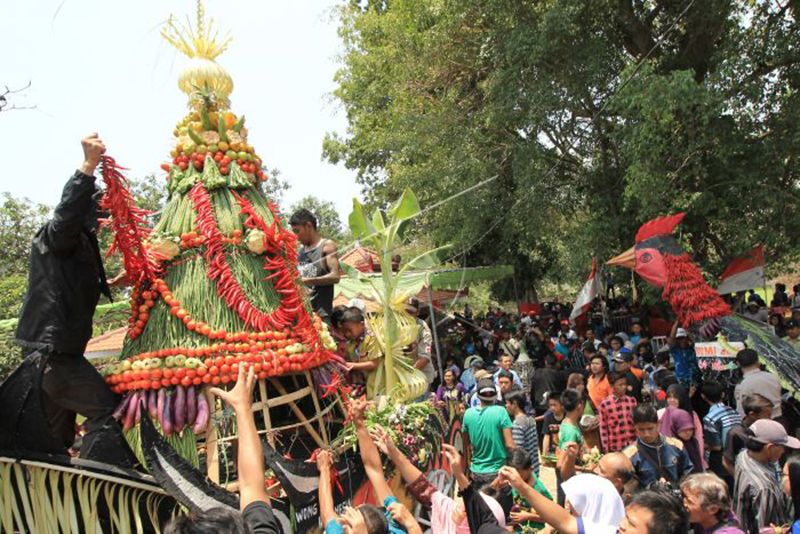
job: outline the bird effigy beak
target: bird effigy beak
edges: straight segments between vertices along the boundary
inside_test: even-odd
[[[635,269],[636,264],[635,247],[631,247],[631,248],[609,260],[605,263],[607,265],[625,267],[629,269]]]

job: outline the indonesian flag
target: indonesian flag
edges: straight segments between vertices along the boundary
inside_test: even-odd
[[[737,258],[731,261],[721,275],[721,282],[717,289],[719,294],[728,294],[751,289],[758,287],[763,286],[765,278],[764,269],[765,264],[763,250],[763,245],[758,245],[749,252],[743,257]]]
[[[588,311],[593,301],[599,292],[599,281],[596,275],[596,267],[594,258],[592,258],[592,268],[589,277],[577,296],[570,318],[570,322]]]

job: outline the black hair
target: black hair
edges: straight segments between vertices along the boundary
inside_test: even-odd
[[[750,394],[742,397],[742,409],[745,415],[746,416],[759,411],[766,406],[772,407],[772,402],[761,394]]]
[[[635,495],[629,506],[642,507],[651,513],[651,518],[647,526],[648,534],[683,534],[689,531],[688,514],[679,498],[670,491],[661,491],[645,490]]]
[[[715,404],[721,402],[723,397],[724,389],[722,385],[718,382],[714,381],[707,381],[703,383],[702,389],[702,393],[706,398],[710,402]]]
[[[508,403],[515,404],[519,408],[524,411],[526,408],[528,403],[527,398],[523,391],[519,390],[513,390],[504,395],[504,400]]]
[[[507,460],[508,465],[518,470],[523,469],[532,469],[532,459],[529,453],[524,448],[518,447],[511,450]]]
[[[178,515],[169,522],[164,529],[164,534],[216,534],[220,532],[235,534],[247,534],[248,530],[245,525],[240,512],[228,508],[217,507],[201,512]]]
[[[610,371],[608,374],[608,382],[611,386],[612,385],[619,380],[623,379],[627,380],[627,376],[626,373],[622,372],[614,371]]]
[[[620,344],[622,346],[624,345],[624,341],[621,336],[615,335],[609,339],[609,345],[612,340],[617,340]]]
[[[339,324],[342,324],[350,322],[353,323],[360,323],[364,321],[364,317],[362,312],[359,308],[355,307],[348,307],[343,313],[340,320],[339,319]]]
[[[655,408],[652,404],[646,403],[644,404],[640,404],[635,407],[632,412],[632,416],[633,424],[648,423],[658,423],[658,414]]]
[[[317,220],[312,212],[305,208],[301,208],[292,214],[289,220],[289,225],[292,226],[302,225],[306,223],[311,223],[313,228],[316,230],[317,228]]]
[[[335,328],[339,328],[340,324],[341,324],[341,320],[344,314],[348,308],[344,305],[336,305],[332,310],[330,316],[331,325]]]
[[[594,360],[599,359],[602,361],[603,365],[604,373],[608,373],[609,371],[609,366],[608,359],[603,355],[599,353],[594,353],[589,359],[589,363],[593,362]]]
[[[759,359],[758,354],[755,350],[747,348],[738,352],[736,356],[736,360],[739,365],[743,367],[749,367],[755,365],[759,363]]]
[[[558,392],[554,391],[552,392],[548,392],[547,395],[547,402],[549,403],[550,400],[554,400],[561,404],[561,396],[562,392]]]
[[[787,461],[790,489],[790,496],[793,504],[794,512],[794,521],[800,520],[800,456],[794,455],[789,457]]]
[[[563,406],[565,412],[569,412],[573,411],[578,408],[579,404],[583,399],[583,397],[579,391],[575,389],[567,389],[561,393],[560,399]]]
[[[660,351],[655,356],[655,360],[657,364],[661,365],[668,366],[670,362],[670,353],[667,351]]]
[[[662,390],[666,391],[670,387],[678,384],[677,378],[673,372],[664,372],[658,374],[658,379],[655,380],[657,386]]]
[[[501,370],[497,372],[497,378],[506,378],[514,380],[513,379],[513,375],[511,372],[504,369],[501,369]]]
[[[679,409],[686,411],[690,414],[694,413],[693,406],[687,389],[679,384],[673,384],[668,387],[666,391],[667,397],[673,397],[678,399]]]
[[[364,519],[368,534],[385,534],[388,530],[389,525],[385,514],[376,506],[368,504],[362,504],[357,508]]]

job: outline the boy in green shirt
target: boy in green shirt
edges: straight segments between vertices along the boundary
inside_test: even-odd
[[[477,395],[480,402],[479,406],[470,408],[464,414],[462,425],[462,430],[465,441],[465,447],[469,445],[472,449],[472,460],[470,466],[472,477],[480,486],[492,482],[496,477],[501,467],[505,466],[509,451],[515,447],[512,435],[512,422],[505,408],[495,404],[497,393],[492,377],[481,378],[477,385]],[[511,507],[511,496],[509,491],[497,498],[507,515]]]
[[[510,515],[511,522],[514,527],[514,532],[518,533],[538,531],[546,527],[539,516],[532,508],[531,504],[520,494],[512,488],[513,504]],[[533,470],[531,455],[523,448],[517,448],[510,452],[509,465],[517,470],[522,478],[538,493],[552,500],[552,496]]]
[[[579,422],[585,408],[585,402],[581,393],[575,389],[567,389],[562,393],[560,398],[565,414],[559,430],[559,441],[557,453],[557,467],[556,471],[558,492],[558,503],[563,505],[565,497],[561,488],[561,481],[570,478],[572,467],[571,462],[566,462],[568,454],[577,454],[579,458],[584,442],[583,437],[579,426]]]

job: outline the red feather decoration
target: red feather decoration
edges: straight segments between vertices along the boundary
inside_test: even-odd
[[[685,213],[680,211],[679,213],[669,216],[660,217],[652,220],[646,223],[640,227],[635,237],[635,242],[639,243],[649,238],[659,235],[671,234],[675,227],[683,220]]]
[[[102,177],[106,187],[99,206],[110,214],[110,218],[103,222],[104,226],[110,226],[114,232],[114,239],[107,253],[108,256],[116,250],[121,253],[128,281],[138,288],[142,281],[155,279],[158,265],[147,253],[144,242],[150,232],[146,218],[151,212],[136,207],[134,199],[127,187],[127,181],[122,172],[123,168],[117,165],[114,159],[109,156],[102,156],[100,164]]]
[[[721,317],[732,313],[729,305],[723,301],[719,294],[707,284],[698,267],[693,263],[686,253],[680,255],[664,254],[664,263],[667,273],[667,283],[664,288],[662,296],[671,306],[675,312],[682,326],[686,328],[695,323],[700,323],[707,320]]]

